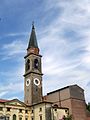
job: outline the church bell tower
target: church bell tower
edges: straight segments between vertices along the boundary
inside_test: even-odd
[[[32,29],[30,37],[28,46],[27,51],[27,55],[23,58],[25,58],[25,67],[24,82],[24,102],[28,105],[32,105],[36,103],[38,103],[42,101],[42,77],[43,73],[42,75],[41,57],[42,57],[39,53],[39,49],[36,37],[35,28],[33,23],[32,25]]]

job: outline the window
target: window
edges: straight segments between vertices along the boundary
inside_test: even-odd
[[[22,109],[19,109],[19,112],[22,113]]]
[[[40,113],[42,110],[42,108],[40,108]]]
[[[32,109],[32,114],[34,112]]]
[[[9,117],[6,117],[6,120],[10,120]]]
[[[54,107],[58,107],[58,105],[56,104],[54,104]]]
[[[42,120],[42,115],[40,115],[40,120]]]
[[[68,111],[69,110],[65,110],[66,114]]]
[[[28,110],[25,110],[25,113],[28,113]]]
[[[38,59],[35,59],[34,62],[34,68],[38,69],[38,65],[39,65]]]
[[[16,115],[14,113],[13,118],[13,120],[16,120]]]
[[[69,114],[69,111],[67,110],[64,111],[66,112],[64,113]]]
[[[56,107],[55,110],[56,111],[57,111]]]
[[[10,111],[10,108],[7,108],[7,111]]]
[[[19,120],[22,120],[22,117],[20,117]]]
[[[31,116],[31,120],[34,120],[33,116],[32,118]]]
[[[26,63],[26,70],[27,72],[30,68],[30,60],[28,59]]]
[[[3,107],[0,107],[0,111],[4,110],[3,109]]]
[[[25,118],[25,120],[28,120],[28,118]]]

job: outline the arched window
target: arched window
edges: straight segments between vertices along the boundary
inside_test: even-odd
[[[58,105],[56,104],[54,104],[54,107],[58,107]]]
[[[38,69],[39,64],[38,59],[35,59],[34,62],[34,68]]]
[[[22,117],[19,117],[19,120],[22,120]]]
[[[16,120],[16,115],[14,113],[13,118],[13,120]]]
[[[26,70],[27,72],[30,68],[30,62],[29,58],[26,62]]]
[[[10,120],[10,114],[6,114],[6,120]]]
[[[10,120],[10,117],[8,116],[7,115],[6,120]]]

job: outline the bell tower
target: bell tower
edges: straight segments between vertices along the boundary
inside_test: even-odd
[[[32,104],[37,103],[41,101],[42,101],[42,74],[43,76],[42,71],[41,57],[42,57],[39,53],[38,43],[37,42],[35,30],[34,24],[32,24],[32,29],[30,37],[28,46],[27,51],[27,55],[23,58],[25,58],[25,67],[24,82],[24,102],[28,105],[34,105]]]

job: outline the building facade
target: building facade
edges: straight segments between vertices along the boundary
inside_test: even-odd
[[[16,99],[10,100],[6,100],[0,99],[0,120],[59,120],[63,118],[63,116],[67,116],[68,112],[65,111],[68,111],[68,108],[62,108],[53,106],[53,103],[51,102],[44,101],[42,93],[42,75],[43,77],[42,70],[42,63],[41,59],[42,57],[39,53],[39,49],[37,41],[36,36],[34,25],[32,25],[32,29],[31,33],[27,50],[27,53],[25,57],[25,66],[24,83],[24,102],[19,101],[21,100]]]
[[[24,102],[21,101],[17,99],[10,100],[6,100],[0,99],[0,120],[63,120],[64,116],[72,115],[72,119],[75,120],[87,120],[86,115],[86,110],[84,94],[84,90],[78,86],[77,85],[73,85],[65,87],[55,91],[53,91],[49,93],[45,96],[43,96],[42,91],[42,75],[43,77],[42,68],[42,61],[41,59],[42,57],[39,52],[40,51],[38,45],[36,37],[35,29],[33,24],[28,46],[26,55],[25,56],[25,65],[24,84]]]
[[[57,120],[62,119],[63,115],[67,116],[67,113],[68,109],[66,108],[53,107],[51,102],[41,102],[36,104],[30,105],[32,106],[27,106],[26,104],[22,102],[17,99],[9,100],[4,100],[0,99],[0,120]]]
[[[60,107],[65,107],[69,108],[69,114],[72,115],[73,120],[86,120],[86,106],[84,94],[84,90],[77,85],[72,85],[70,86],[69,86],[59,89],[55,91],[53,91],[49,93],[45,96],[44,95],[44,99],[47,101],[49,101],[53,102],[53,105],[56,105]]]
[[[28,107],[22,102],[17,99],[10,100],[6,100],[0,99],[0,120],[29,120],[30,116],[29,112],[30,114],[30,108]]]

